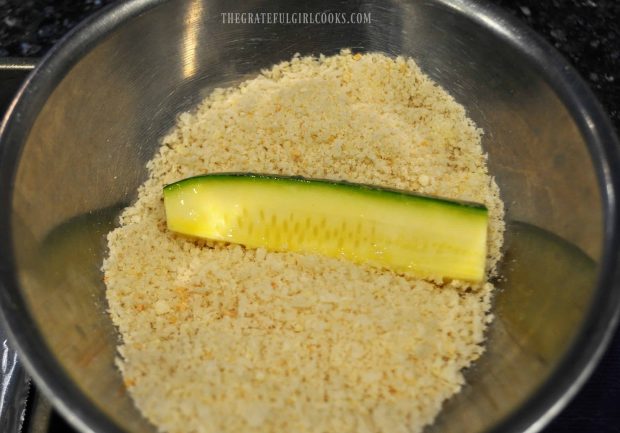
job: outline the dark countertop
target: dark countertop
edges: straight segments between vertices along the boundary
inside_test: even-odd
[[[102,7],[116,0],[0,0],[0,57],[40,57],[69,30],[84,18]]]
[[[491,1],[509,11],[540,33],[547,41],[551,43],[571,62],[590,85],[607,110],[617,130],[620,130],[620,0],[493,0]]]
[[[496,4],[508,11],[533,28],[558,49],[576,68],[590,85],[608,112],[617,130],[620,129],[620,0],[491,0]],[[79,21],[101,7],[119,0],[0,0],[0,57],[40,57],[60,38]],[[570,404],[544,431],[548,433],[592,432],[601,433],[620,433],[620,333],[616,334],[615,341],[591,379]],[[67,431],[61,427],[57,427],[57,431]]]

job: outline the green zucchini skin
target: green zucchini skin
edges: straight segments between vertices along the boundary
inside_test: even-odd
[[[349,189],[351,192],[362,194],[379,194],[388,196],[395,200],[409,200],[412,196],[420,200],[427,200],[449,206],[455,206],[463,210],[471,210],[487,213],[488,211],[484,204],[459,200],[448,199],[430,195],[426,195],[403,190],[381,187],[375,185],[361,184],[344,181],[340,181],[324,179],[312,179],[300,176],[291,176],[268,174],[233,172],[223,172],[221,173],[216,173],[193,176],[164,186],[164,191],[171,192],[178,188],[185,188],[197,182],[199,183],[211,180],[242,179],[249,182],[290,182],[291,185],[302,184],[306,184],[321,187],[333,187]]]

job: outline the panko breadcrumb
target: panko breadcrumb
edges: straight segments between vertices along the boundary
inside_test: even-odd
[[[464,382],[462,371],[483,353],[484,331],[492,316],[489,309],[493,287],[489,282],[464,291],[461,282],[443,284],[325,257],[293,253],[280,253],[188,238],[166,231],[161,187],[189,176],[215,172],[257,172],[366,183],[486,204],[489,210],[488,273],[492,274],[499,259],[504,230],[503,209],[497,185],[489,175],[480,142],[481,133],[454,99],[424,75],[412,59],[378,54],[353,55],[349,50],[332,57],[294,57],[233,88],[215,90],[193,113],[183,113],[148,167],[149,179],[139,188],[137,201],[123,212],[119,227],[108,235],[109,254],[103,265],[110,314],[121,335],[118,364],[136,406],[161,431],[170,433],[213,432],[335,432],[419,432],[436,418],[444,400],[459,391]]]

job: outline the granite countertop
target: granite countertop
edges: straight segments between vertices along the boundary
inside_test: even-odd
[[[102,7],[116,0],[0,0],[0,57],[40,57],[67,32],[84,18]]]
[[[617,130],[620,129],[620,0],[490,0],[508,11],[537,31],[560,51],[576,68],[590,85],[606,109]],[[0,57],[40,57],[60,38],[79,21],[101,7],[121,0],[0,0]],[[609,350],[591,379],[567,408],[545,429],[545,433],[590,432],[604,433],[620,432],[620,338],[619,332],[610,351]]]
[[[558,49],[573,65],[588,82],[608,112],[617,130],[620,130],[620,0],[492,0],[492,2],[508,10],[537,31]]]

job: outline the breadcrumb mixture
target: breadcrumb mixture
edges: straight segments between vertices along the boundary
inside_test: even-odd
[[[464,382],[461,372],[483,353],[484,331],[490,320],[491,283],[465,290],[460,282],[441,284],[325,257],[291,253],[277,253],[187,238],[166,231],[161,187],[187,177],[212,172],[259,172],[365,183],[484,203],[490,211],[488,273],[493,274],[503,240],[503,207],[497,186],[488,173],[480,141],[481,133],[467,116],[462,106],[424,75],[412,59],[375,54],[353,55],[347,50],[333,57],[294,57],[233,88],[216,90],[193,112],[180,115],[176,128],[164,139],[160,151],[148,165],[149,179],[140,187],[137,202],[122,213],[119,227],[108,235],[109,255],[103,264],[110,314],[121,335],[118,364],[136,406],[160,431],[172,433],[214,432],[335,432],[419,432],[436,418],[444,400],[459,391]]]

